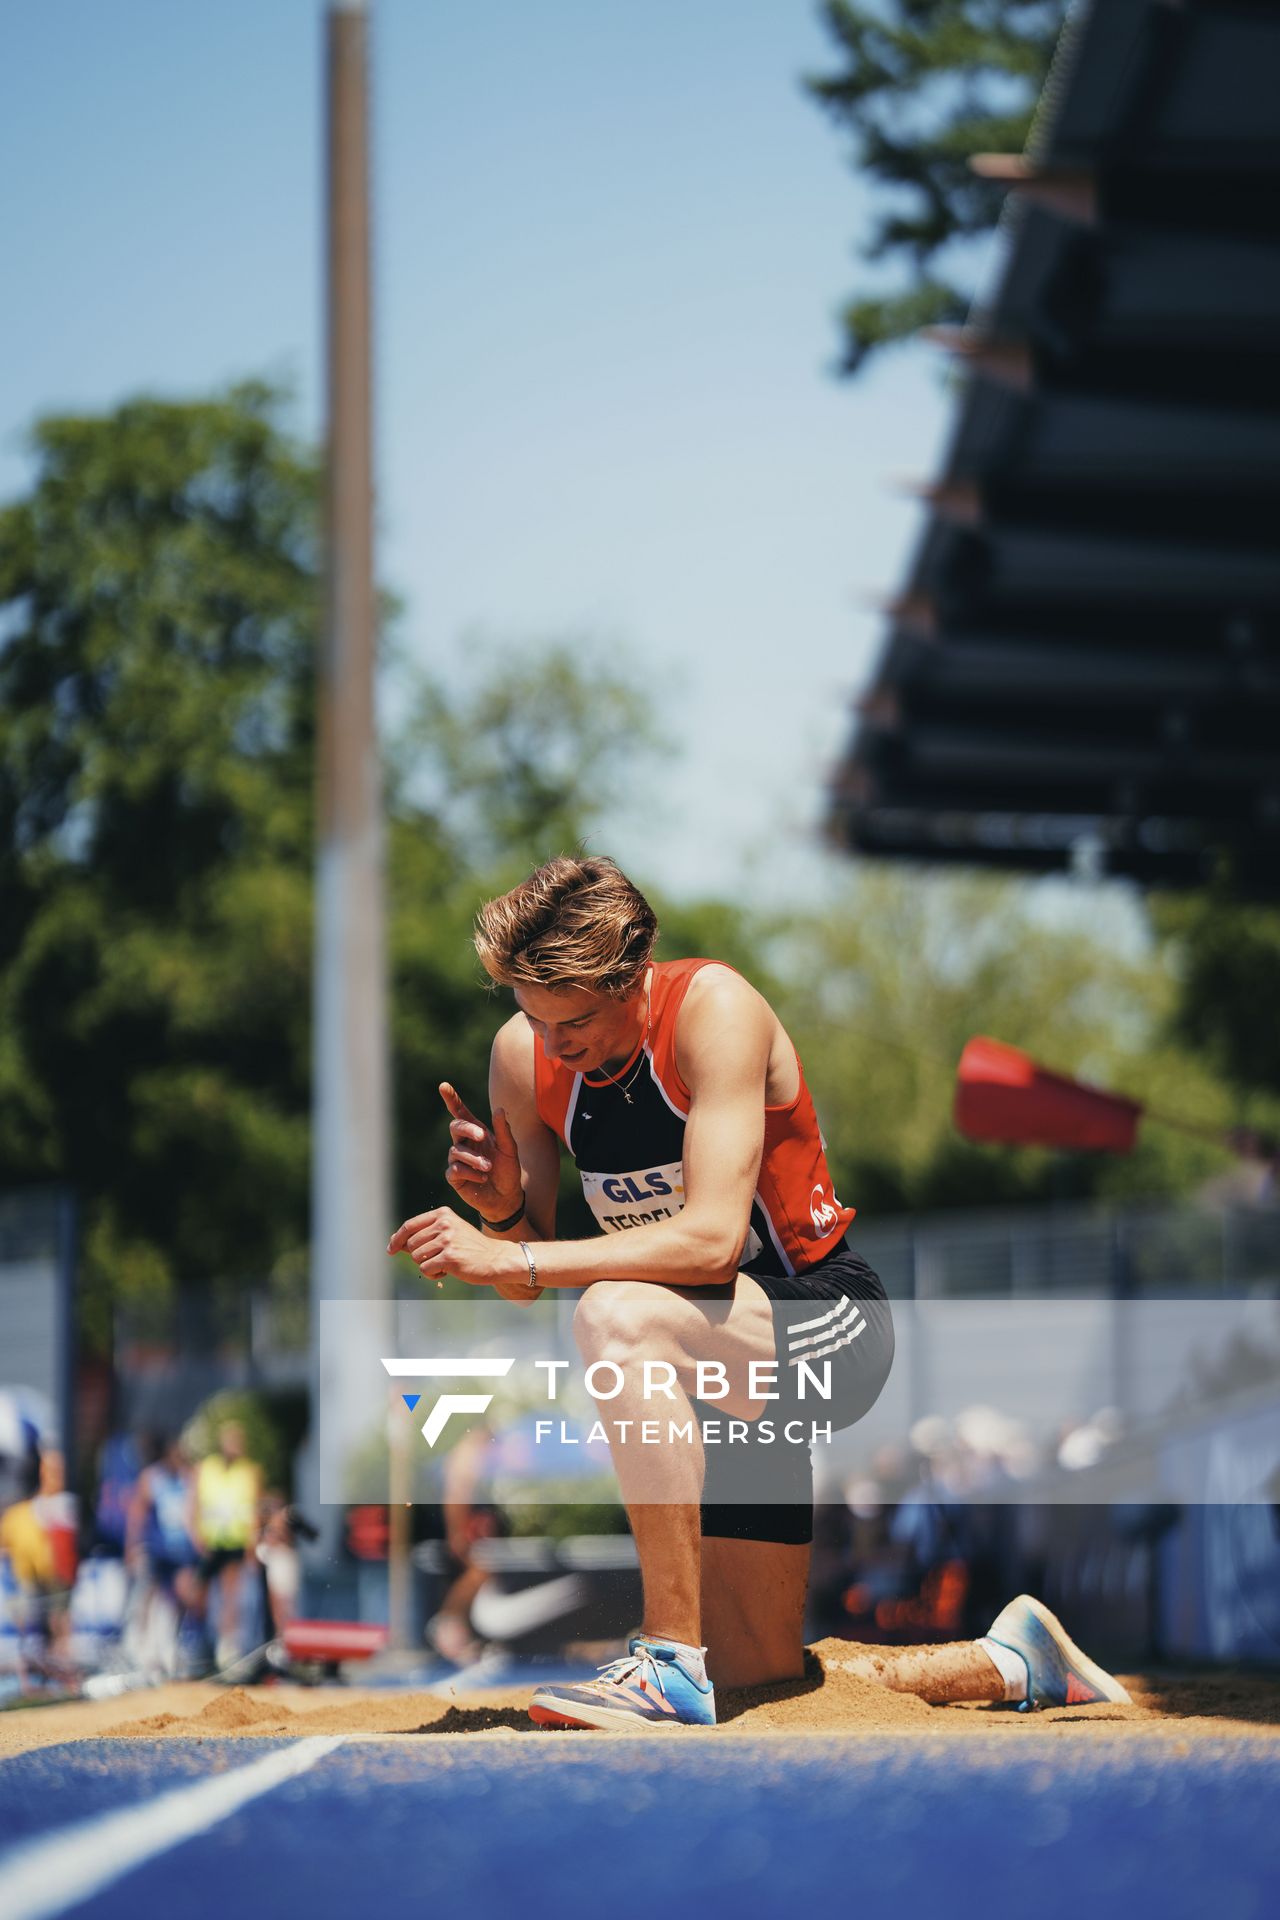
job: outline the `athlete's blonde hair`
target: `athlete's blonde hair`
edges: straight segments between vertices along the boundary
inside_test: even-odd
[[[504,985],[535,985],[553,992],[578,988],[625,1000],[637,989],[650,958],[659,927],[653,909],[612,860],[604,856],[581,858],[562,856],[545,863],[511,891],[485,904],[477,915],[474,942],[483,967],[494,981]]]

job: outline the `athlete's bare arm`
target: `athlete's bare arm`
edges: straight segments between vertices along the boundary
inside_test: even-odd
[[[673,1217],[596,1239],[539,1242],[536,1253],[538,1282],[551,1286],[581,1287],[599,1278],[637,1279],[682,1286],[715,1285],[732,1280],[746,1236],[763,1147],[767,1071],[778,1024],[768,1004],[743,978],[727,970],[708,968],[692,982],[676,1026],[677,1055],[692,1098],[684,1145],[685,1207]],[[477,1284],[496,1286],[508,1298],[528,1297],[526,1258],[516,1245],[477,1232],[447,1209],[436,1209],[405,1223],[392,1238],[391,1251],[408,1250],[425,1274],[451,1274]],[[531,1032],[526,1057],[515,1020],[501,1030],[493,1055],[494,1104],[510,1103],[523,1166],[527,1149],[538,1162],[538,1198],[548,1191],[553,1210],[555,1177],[546,1145],[559,1146],[535,1113]],[[535,1227],[548,1217],[539,1204],[532,1215]],[[516,1227],[509,1241],[535,1236]]]
[[[560,1159],[560,1142],[536,1111],[533,1034],[523,1016],[517,1014],[498,1030],[491,1049],[489,1081],[490,1106],[495,1118],[505,1115],[518,1157],[525,1204],[525,1221],[509,1231],[516,1237],[549,1241],[554,1235]],[[476,1202],[481,1211],[487,1211],[482,1202]]]
[[[498,1030],[491,1049],[489,1091],[493,1128],[485,1127],[448,1082],[439,1088],[451,1116],[451,1145],[445,1179],[481,1217],[481,1230],[487,1237],[542,1242],[554,1237],[560,1154],[558,1139],[537,1114],[532,1029],[519,1013]],[[502,1296],[526,1303],[541,1296],[542,1286],[529,1287],[527,1267],[512,1286],[494,1282]],[[489,1222],[507,1218],[523,1204],[523,1215],[508,1228],[495,1231]],[[388,1250],[397,1251],[397,1235]]]

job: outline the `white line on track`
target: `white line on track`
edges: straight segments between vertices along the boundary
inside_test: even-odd
[[[100,1892],[120,1878],[183,1841],[203,1833],[247,1803],[309,1769],[346,1739],[342,1735],[306,1737],[235,1770],[166,1792],[143,1805],[111,1812],[54,1832],[15,1850],[0,1866],[0,1912],[6,1920],[45,1920]]]

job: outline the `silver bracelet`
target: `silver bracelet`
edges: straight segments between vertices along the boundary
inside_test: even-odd
[[[533,1254],[527,1241],[522,1240],[518,1242],[521,1247],[529,1269],[528,1287],[532,1289],[537,1286],[536,1264]]]

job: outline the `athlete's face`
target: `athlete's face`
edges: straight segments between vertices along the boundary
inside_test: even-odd
[[[591,1073],[625,1064],[643,1034],[646,1014],[646,996],[643,984],[625,1002],[604,994],[577,989],[554,991],[523,985],[513,989],[516,1002],[535,1032],[541,1037],[546,1055],[577,1072]]]

